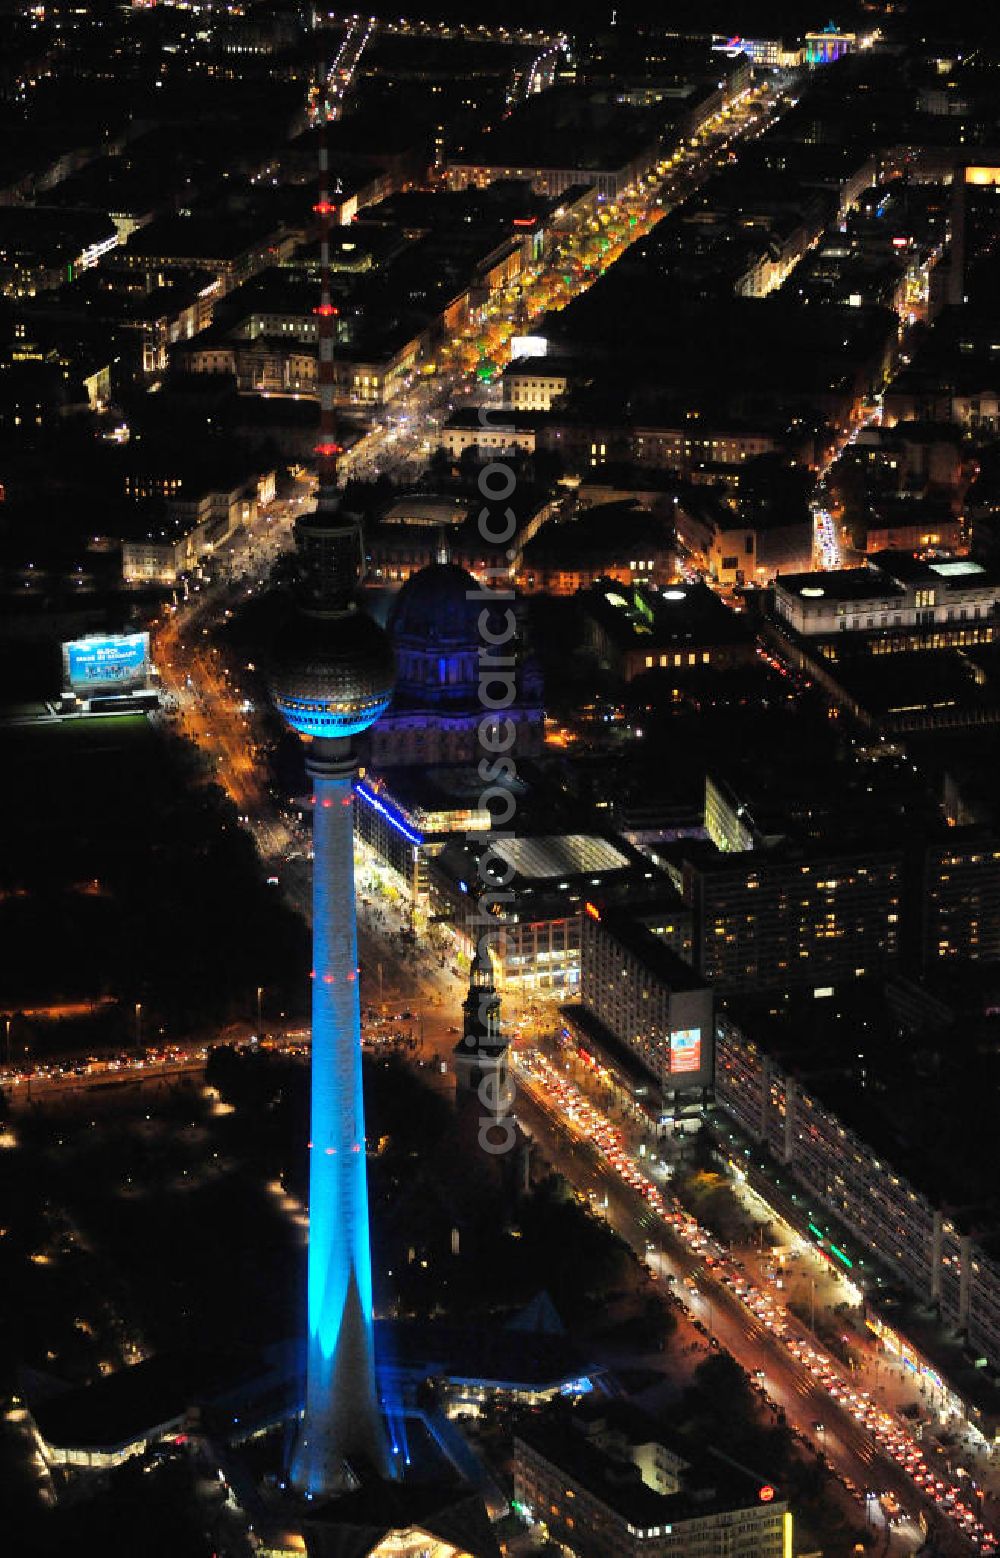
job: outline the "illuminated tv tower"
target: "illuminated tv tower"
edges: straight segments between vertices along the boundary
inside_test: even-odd
[[[357,606],[356,591],[363,572],[364,554],[359,521],[342,510],[337,487],[337,433],[334,409],[334,310],[330,290],[330,228],[334,207],[330,199],[326,147],[320,153],[320,192],[322,296],[318,307],[320,424],[318,508],[297,522],[298,610],[274,648],[270,676],[272,699],[286,723],[309,742],[306,764],[313,790],[314,818],[310,1207],[308,1266],[308,1343],[305,1409],[290,1472],[298,1490],[315,1498],[351,1487],[352,1473],[365,1466],[385,1477],[388,1458],[375,1377],[372,1325],[372,1295],[362,1079],[353,850],[353,785],[356,769],[354,738],[377,719],[390,702],[395,679],[389,637]]]

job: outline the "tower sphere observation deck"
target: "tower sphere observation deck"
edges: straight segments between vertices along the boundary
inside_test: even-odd
[[[358,608],[353,596],[361,571],[361,542],[358,524],[350,517],[316,515],[304,516],[296,525],[299,570],[298,587],[299,610],[280,635],[272,654],[270,677],[272,700],[285,722],[298,734],[320,740],[353,737],[367,729],[386,709],[392,697],[395,673],[391,641],[383,629]]]

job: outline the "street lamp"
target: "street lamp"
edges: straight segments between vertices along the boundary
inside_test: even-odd
[[[137,1001],[135,1004],[134,1014],[135,1018],[135,1043],[137,1050],[141,1047],[142,1019],[142,1003]]]
[[[258,1038],[262,1037],[262,1005],[263,987],[258,985],[256,988],[256,1018],[257,1016],[256,1029]]]

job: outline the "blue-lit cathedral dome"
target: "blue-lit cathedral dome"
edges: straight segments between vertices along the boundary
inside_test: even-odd
[[[400,693],[410,698],[425,699],[440,705],[463,701],[478,684],[478,653],[482,640],[478,622],[483,603],[473,597],[480,592],[474,576],[452,562],[437,562],[415,573],[401,590],[389,619],[389,629],[396,647]]]
[[[481,652],[514,659],[515,702],[501,713],[513,721],[516,734],[512,754],[524,757],[539,752],[544,734],[540,672],[528,652],[517,602],[494,601],[471,573],[451,561],[438,561],[413,574],[400,590],[389,616],[388,630],[395,651],[397,670],[396,690],[388,710],[370,735],[370,761],[377,768],[416,764],[459,764],[475,762],[482,754],[477,727],[488,710],[481,697]],[[490,648],[482,628],[495,638],[504,635],[508,608],[515,610],[516,629],[509,641]]]

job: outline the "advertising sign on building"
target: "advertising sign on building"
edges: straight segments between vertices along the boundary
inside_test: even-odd
[[[521,335],[511,337],[511,360],[542,357],[547,356],[548,346],[547,338],[540,336]]]
[[[62,643],[64,688],[78,695],[90,693],[115,692],[143,686],[149,677],[149,634],[145,632],[128,634],[99,635]]]
[[[701,1068],[701,1032],[700,1028],[673,1031],[670,1037],[670,1074],[697,1072]]]

